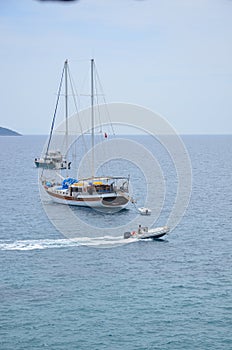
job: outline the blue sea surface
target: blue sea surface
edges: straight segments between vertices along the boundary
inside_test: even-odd
[[[71,240],[60,233],[49,220],[41,202],[38,184],[38,172],[33,163],[34,158],[40,154],[46,138],[42,136],[0,137],[1,200],[0,209],[0,350],[37,350],[41,349],[58,350],[97,350],[106,349],[141,350],[232,349],[232,253],[232,193],[231,188],[232,160],[232,136],[182,136],[183,141],[189,153],[192,165],[192,192],[190,202],[181,222],[165,239],[157,241],[138,241],[128,244],[119,244],[108,237],[88,238],[88,232],[84,232],[81,238]],[[118,219],[122,222],[133,218],[135,211],[131,208],[114,215],[96,213],[88,209],[80,209],[81,216],[99,223],[98,230],[105,224],[118,225]],[[176,178],[173,173],[173,182],[167,179],[167,191],[163,210],[156,224],[165,224],[169,203],[175,199]],[[132,170],[136,185],[144,175],[132,165],[128,165]],[[159,161],[165,167],[166,155],[159,151]],[[111,248],[95,249],[106,241]],[[139,205],[143,205],[142,198],[138,198]],[[73,208],[74,214],[79,208]],[[124,234],[119,230],[119,236]]]

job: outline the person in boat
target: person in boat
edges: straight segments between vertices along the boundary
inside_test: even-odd
[[[141,234],[142,233],[142,229],[140,224],[138,230],[138,234]]]

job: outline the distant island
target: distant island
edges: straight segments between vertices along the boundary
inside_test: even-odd
[[[0,136],[20,136],[22,135],[14,131],[7,128],[0,127]]]

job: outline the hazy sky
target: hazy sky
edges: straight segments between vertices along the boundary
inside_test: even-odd
[[[148,108],[163,115],[179,133],[232,133],[232,1],[225,0],[82,0],[75,2],[48,2],[33,0],[0,0],[0,70],[1,74],[0,95],[0,126],[11,128],[24,134],[45,134],[49,132],[63,62],[67,58],[74,62],[94,56],[105,92],[107,102],[125,102],[137,104]]]

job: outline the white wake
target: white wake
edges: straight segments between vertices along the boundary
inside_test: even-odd
[[[128,239],[126,240],[121,236],[117,237],[107,236],[92,238],[88,237],[84,237],[68,239],[49,239],[27,240],[17,240],[12,242],[8,241],[0,241],[0,250],[6,250],[10,251],[17,250],[23,251],[48,249],[74,247],[84,246],[105,247],[111,247],[121,245],[135,241],[134,239],[132,240]]]

